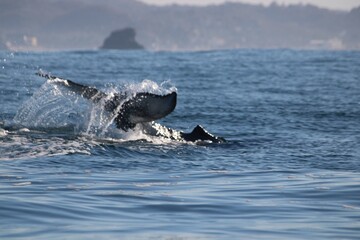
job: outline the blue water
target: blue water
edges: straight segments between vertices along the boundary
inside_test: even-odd
[[[360,52],[340,51],[245,50],[202,52],[87,51],[79,52],[21,53],[0,52],[0,239],[359,239],[360,233]],[[117,129],[100,121],[93,106],[83,99],[66,94],[35,74],[39,69],[109,92],[130,87],[134,89],[157,87],[162,91],[177,88],[178,102],[175,111],[158,122],[168,127],[188,132],[199,123],[212,133],[225,138],[227,142],[222,144],[186,143],[146,136],[140,130],[122,134],[114,134]]]

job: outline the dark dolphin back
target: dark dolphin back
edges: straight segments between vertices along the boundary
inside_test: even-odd
[[[190,133],[187,133],[181,132],[181,136],[184,140],[193,142],[198,141],[210,141],[213,143],[223,143],[227,141],[224,138],[213,135],[204,129],[202,126],[198,125],[193,129],[194,130]]]

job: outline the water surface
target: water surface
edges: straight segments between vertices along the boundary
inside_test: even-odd
[[[0,52],[0,239],[6,239],[269,239],[358,239],[360,232],[360,68],[360,52],[341,51],[239,50],[184,53],[133,51],[96,51],[33,53]],[[193,144],[149,137],[138,131],[120,133],[99,115],[98,109],[82,98],[56,90],[53,86],[34,74],[40,69],[109,92],[126,88],[139,89],[158,85],[163,91],[176,88],[178,93],[178,103],[174,112],[159,122],[174,129],[189,131],[199,123],[211,132],[227,139],[225,144]]]

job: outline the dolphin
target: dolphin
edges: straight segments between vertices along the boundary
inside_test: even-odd
[[[125,93],[118,93],[111,97],[95,88],[79,84],[69,80],[64,79],[44,73],[38,71],[37,75],[53,81],[52,83],[64,86],[71,91],[79,95],[96,103],[103,99],[105,100],[104,108],[107,112],[117,114],[114,120],[118,128],[126,131],[131,128],[134,128],[136,124],[140,123],[151,122],[162,118],[171,113],[175,109],[177,96],[176,91],[163,96],[144,92],[138,93],[134,96],[129,96]],[[122,108],[118,109],[119,105]]]
[[[117,127],[118,128],[127,131],[134,128],[137,124],[141,124],[146,132],[153,135],[169,138],[176,140],[182,140],[194,142],[199,141],[210,141],[216,143],[220,143],[225,142],[225,139],[213,135],[208,132],[201,126],[197,125],[192,132],[186,133],[172,129],[153,123],[153,121],[160,119],[168,115],[175,109],[177,101],[177,92],[172,92],[165,95],[160,95],[144,92],[137,93],[133,96],[128,96],[127,93],[118,93],[113,96],[109,96],[105,93],[93,87],[87,86],[65,79],[61,78],[42,72],[37,72],[36,75],[43,77],[49,80],[54,84],[57,84],[65,87],[69,90],[95,103],[97,103],[103,100],[105,110],[115,115],[114,121]]]

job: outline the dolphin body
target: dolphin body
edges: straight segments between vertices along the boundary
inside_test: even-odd
[[[197,125],[192,132],[186,133],[165,127],[151,122],[163,118],[172,112],[176,108],[177,94],[178,93],[174,92],[164,95],[158,95],[156,94],[143,92],[137,93],[133,96],[129,96],[125,93],[118,93],[111,97],[95,88],[76,83],[70,80],[63,79],[43,72],[39,72],[35,74],[37,75],[53,81],[51,82],[65,87],[71,91],[95,103],[97,103],[104,99],[105,102],[104,107],[106,111],[115,115],[114,121],[117,127],[118,128],[127,131],[133,128],[138,124],[142,124],[144,131],[149,134],[169,138],[176,140],[182,140],[194,142],[199,141],[210,141],[216,143],[220,143],[225,142],[225,139],[213,135],[209,133],[201,126]]]

